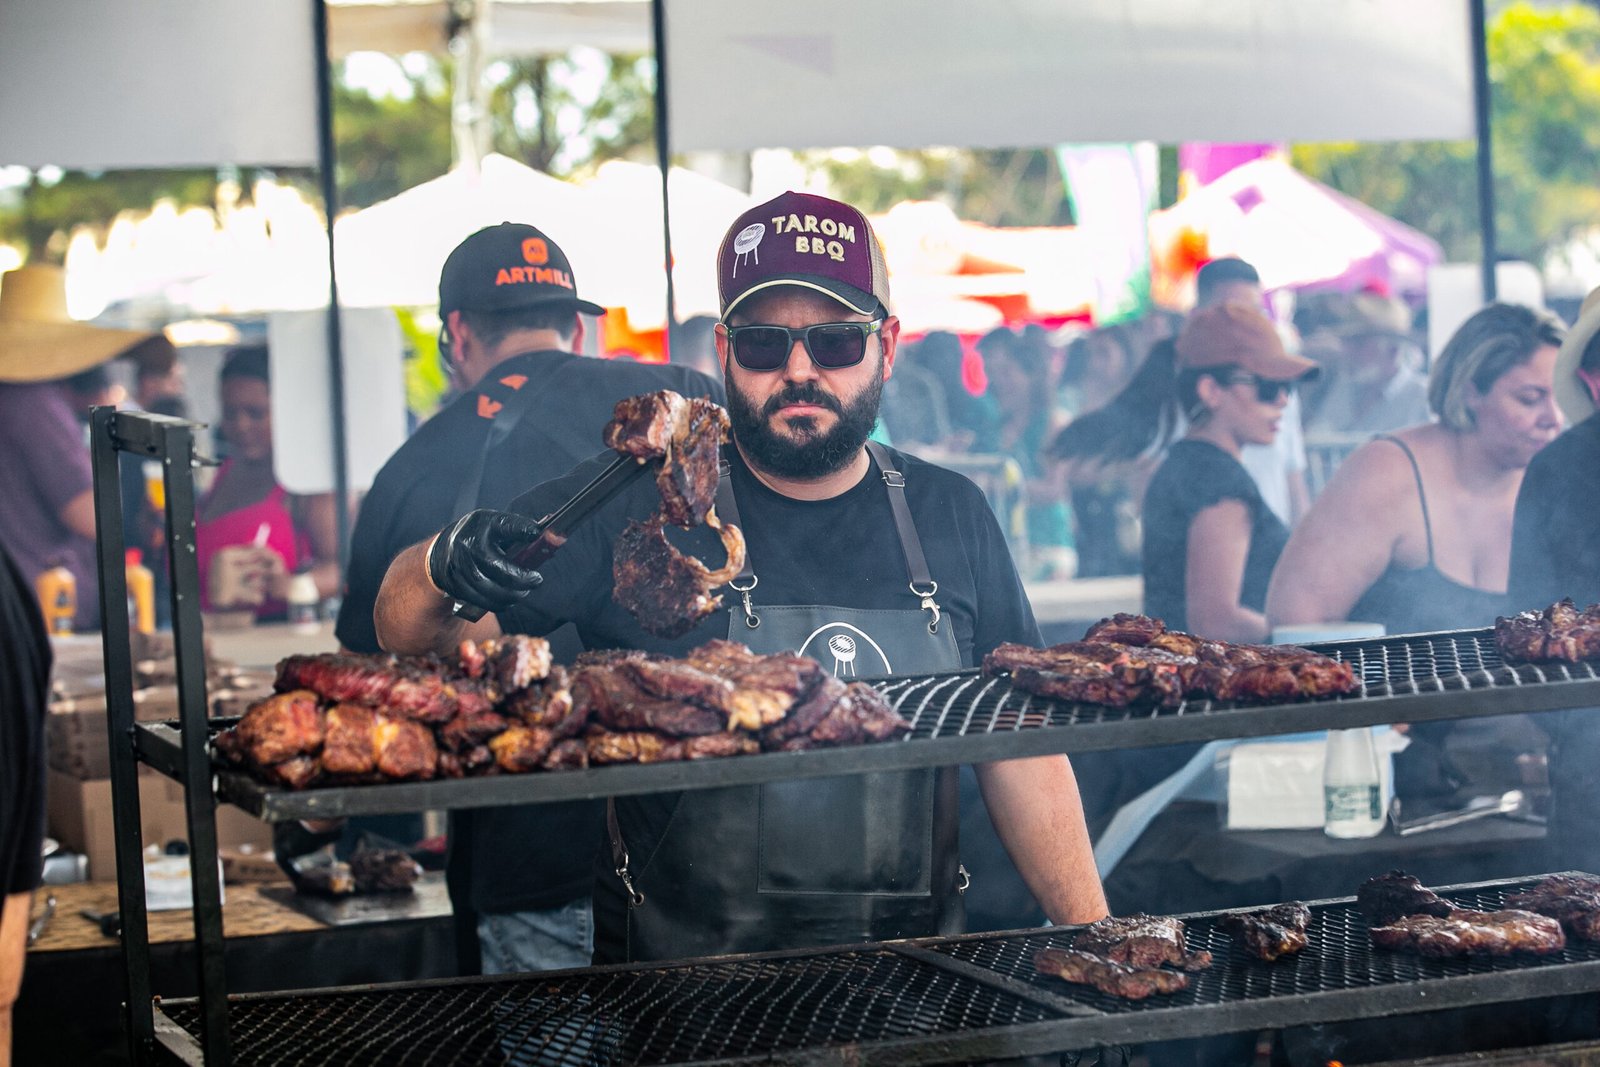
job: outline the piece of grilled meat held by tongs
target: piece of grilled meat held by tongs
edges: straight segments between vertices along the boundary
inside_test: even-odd
[[[744,539],[737,527],[720,522],[714,508],[719,472],[719,451],[731,428],[726,411],[711,401],[664,390],[620,400],[602,434],[605,444],[620,454],[604,471],[557,510],[536,521],[512,513],[481,510],[467,514],[439,534],[426,557],[431,580],[456,598],[453,613],[470,621],[514,605],[543,581],[536,568],[557,552],[578,524],[612,500],[645,472],[654,470],[661,505],[647,521],[631,520],[616,541],[614,555],[614,596],[649,633],[672,638],[686,632],[722,605],[710,592],[737,575],[744,562]],[[688,528],[702,523],[718,531],[727,557],[723,567],[714,569],[675,548],[663,535],[666,525]]]

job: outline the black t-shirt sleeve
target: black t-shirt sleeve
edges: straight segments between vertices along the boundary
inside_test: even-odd
[[[33,593],[8,555],[0,549],[0,894],[26,893],[38,887],[42,871],[42,844],[44,833],[45,754],[43,737],[51,658],[48,641]]]
[[[980,492],[973,486],[972,499],[966,506],[972,518],[972,541],[978,604],[975,621],[973,647],[974,666],[1001,643],[1014,642],[1037,646],[1043,645],[1043,639],[1007,542],[995,516]]]
[[[357,652],[372,653],[380,652],[373,619],[377,595],[391,558],[383,542],[381,504],[374,492],[364,501],[351,536],[351,550],[345,574],[345,586],[334,633],[341,646]]]
[[[1175,485],[1170,485],[1186,500],[1188,513],[1191,517],[1200,511],[1226,500],[1237,500],[1246,504],[1253,512],[1260,501],[1259,490],[1243,466],[1218,449],[1211,447],[1195,448],[1181,469]]]

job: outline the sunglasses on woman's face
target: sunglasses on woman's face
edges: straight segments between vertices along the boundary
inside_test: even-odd
[[[726,328],[735,361],[744,369],[760,372],[774,371],[786,365],[795,340],[801,341],[813,364],[823,369],[836,370],[854,366],[864,359],[868,336],[881,330],[884,319],[875,319],[868,322],[822,323],[794,329],[773,325],[754,325]]]
[[[1275,404],[1295,391],[1296,382],[1268,379],[1250,374],[1241,373],[1228,376],[1222,381],[1227,385],[1249,385],[1255,387],[1257,399],[1263,404]]]

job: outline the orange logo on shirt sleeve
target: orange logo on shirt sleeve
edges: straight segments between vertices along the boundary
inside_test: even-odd
[[[503,407],[501,403],[492,399],[488,396],[480,394],[477,403],[477,413],[479,417],[492,420]]]
[[[514,390],[519,390],[526,383],[528,379],[525,375],[514,374],[508,375],[500,379],[500,383],[509,387]]]
[[[527,238],[522,243],[522,253],[526,262],[533,265],[542,265],[548,262],[549,256],[546,241],[540,238]]]

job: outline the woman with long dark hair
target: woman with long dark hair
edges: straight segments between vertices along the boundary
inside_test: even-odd
[[[1275,327],[1257,308],[1229,303],[1203,309],[1192,316],[1175,342],[1175,372],[1167,419],[1182,415],[1188,423],[1184,436],[1172,445],[1146,490],[1142,512],[1145,613],[1162,618],[1171,627],[1222,640],[1252,642],[1265,640],[1268,630],[1264,609],[1268,581],[1289,532],[1265,501],[1238,457],[1246,444],[1272,444],[1291,390],[1316,367],[1312,361],[1286,353]]]

